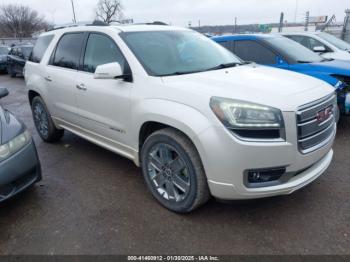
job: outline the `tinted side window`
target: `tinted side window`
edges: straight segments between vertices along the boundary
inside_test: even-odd
[[[60,40],[57,46],[54,56],[52,64],[56,66],[72,69],[76,69],[77,70],[79,66],[79,61],[84,34],[82,33],[72,33],[68,34],[65,34]]]
[[[43,36],[39,38],[36,42],[31,54],[29,58],[29,61],[37,63],[40,63],[46,51],[54,36],[52,35],[46,35],[48,36]]]
[[[233,41],[225,41],[223,42],[218,42],[218,43],[227,49],[232,52],[234,52],[233,43],[234,45]]]
[[[276,56],[271,50],[260,44],[256,42],[252,41],[248,41],[244,40],[245,41],[236,41],[235,44],[235,54],[245,61],[252,61],[261,64],[276,64]]]
[[[106,36],[99,34],[90,34],[87,44],[84,59],[83,71],[94,73],[97,66],[110,63],[117,62],[121,65],[123,71],[125,67],[125,59],[119,49],[116,45],[114,41]]]

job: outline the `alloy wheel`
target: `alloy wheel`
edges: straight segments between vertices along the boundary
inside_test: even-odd
[[[165,199],[169,201],[176,202],[180,202],[184,200],[188,195],[190,191],[190,185],[191,187],[189,172],[189,168],[184,160],[176,150],[175,148],[167,144],[159,143],[152,147],[148,155],[147,159],[148,175],[150,178],[152,184],[156,189],[159,194]]]

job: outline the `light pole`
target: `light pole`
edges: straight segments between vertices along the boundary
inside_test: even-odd
[[[74,4],[73,0],[71,0],[72,9],[73,13],[73,22],[76,23],[76,18]]]
[[[295,7],[295,14],[294,21],[296,24],[297,20],[298,6],[298,0],[296,0]]]

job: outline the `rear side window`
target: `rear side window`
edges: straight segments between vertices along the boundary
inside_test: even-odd
[[[106,36],[99,34],[90,34],[87,44],[84,59],[83,71],[94,73],[97,66],[110,63],[117,62],[121,65],[122,70],[124,70],[126,61],[124,57],[119,49],[113,40]]]
[[[313,38],[305,36],[286,36],[289,38],[299,43],[309,49],[312,50],[316,47],[323,47],[327,50],[328,49],[324,44],[317,40]]]
[[[276,64],[276,55],[271,50],[264,46],[259,43],[252,41],[247,40],[249,41],[244,40],[246,41],[236,41],[235,44],[235,54],[245,61],[250,61],[255,62],[261,64]]]
[[[52,35],[47,35],[39,38],[36,42],[31,54],[29,58],[29,61],[36,63],[40,63],[46,51],[54,36]]]
[[[52,61],[52,65],[65,68],[78,70],[81,50],[84,37],[84,33],[71,33],[63,35],[58,44]]]

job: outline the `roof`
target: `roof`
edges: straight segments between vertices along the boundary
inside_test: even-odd
[[[281,36],[273,34],[238,34],[234,35],[230,35],[218,36],[212,38],[213,40],[218,41],[222,41],[239,40],[250,40],[265,39],[270,38],[281,37]]]

